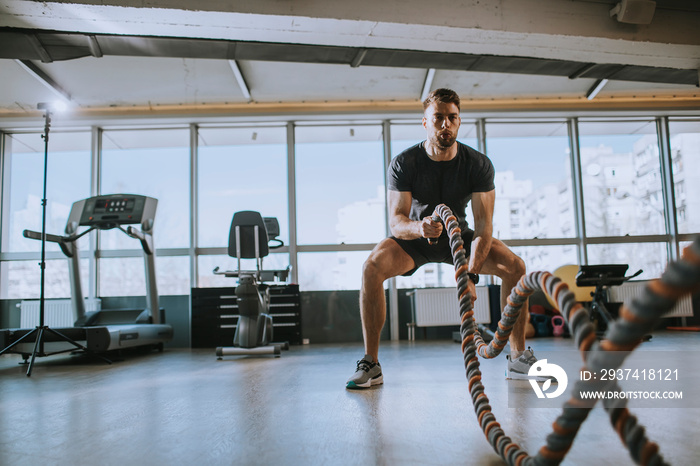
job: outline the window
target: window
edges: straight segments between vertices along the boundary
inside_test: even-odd
[[[496,122],[486,124],[486,140],[487,154],[495,167],[496,203],[494,209],[494,237],[501,239],[522,239],[575,237],[575,230],[571,181],[571,167],[566,122],[542,123],[516,123]]]
[[[4,263],[3,275],[2,279],[4,284],[3,291],[0,299],[40,299],[40,284],[41,270],[37,260],[26,260],[24,261],[11,261]],[[45,298],[49,299],[56,298],[69,298],[71,293],[70,286],[69,263],[68,258],[60,259],[46,260],[45,279]],[[80,266],[81,283],[83,287],[83,294],[87,297],[88,269],[89,265],[87,259],[81,259]]]
[[[661,234],[665,233],[664,208],[660,172],[660,161],[655,122],[649,120],[629,121],[581,122],[579,128],[582,178],[586,231],[587,237]]]
[[[396,278],[397,288],[406,289],[440,287],[456,287],[455,272],[454,266],[450,264],[438,263],[429,263],[421,267],[412,276],[399,276]]]
[[[391,156],[394,157],[406,149],[426,139],[426,131],[423,127],[421,121],[410,121],[405,122],[396,122],[391,124]],[[478,150],[477,131],[474,122],[466,120],[462,120],[457,140]]]
[[[627,275],[631,275],[641,268],[644,272],[634,279],[646,280],[660,277],[667,265],[667,247],[665,243],[619,243],[617,244],[592,244],[587,246],[588,260],[589,265],[606,264],[629,264]]]
[[[7,253],[41,252],[41,242],[23,237],[24,229],[41,232],[43,209],[44,152],[45,144],[41,133],[9,134],[7,139],[4,183],[8,183],[5,192],[9,193],[9,209],[2,212],[2,252]],[[80,132],[50,132],[48,148],[46,226],[46,233],[63,236],[72,203],[90,196],[91,162],[91,133]],[[0,266],[0,299],[38,297],[40,293],[39,283],[41,271],[36,260],[16,262],[3,262]],[[45,297],[66,297],[70,295],[67,259],[47,260],[45,279]],[[46,252],[57,252],[63,257],[56,243],[46,242]],[[84,251],[89,247],[89,239],[85,237],[78,240],[77,246]]]
[[[302,253],[298,255],[299,279],[300,289],[304,291],[335,290],[357,290],[361,289],[362,266],[371,251],[339,251],[337,252],[322,252]]]
[[[145,267],[143,258],[127,257],[129,258],[100,258],[100,277],[99,296],[146,296],[146,290]],[[189,256],[160,256],[155,259],[156,278],[158,295],[188,295],[190,291],[189,270]]]
[[[280,225],[280,238],[286,245],[289,241],[286,127],[275,127],[235,128],[199,128],[198,185],[198,247],[227,247],[232,216],[236,212],[246,210],[259,211],[263,217],[276,217]]]
[[[214,274],[213,270],[218,267],[220,271],[237,270],[237,259],[226,255],[207,255],[198,257],[198,268],[199,274],[198,287],[235,287],[237,284],[237,278]],[[263,270],[281,270],[286,269],[289,265],[289,254],[285,253],[271,253],[263,259]],[[255,270],[255,260],[246,260],[241,260],[241,268],[244,270]]]
[[[44,165],[44,141],[40,133],[10,135],[10,163],[9,184],[10,211],[5,219],[9,224],[9,232],[7,241],[3,241],[3,252],[19,252],[40,251],[42,242],[22,237],[22,232],[27,229],[41,232]],[[90,147],[91,137],[89,131],[76,133],[50,133],[48,150],[46,233],[64,235],[67,220],[73,203],[90,196]],[[60,251],[58,244],[46,242],[46,251]],[[81,241],[81,245],[87,245],[87,241]]]
[[[674,179],[678,227],[679,233],[700,233],[700,120],[691,121],[671,120],[669,124],[673,179]]]
[[[541,246],[515,247],[510,249],[525,262],[527,273],[541,271],[546,271],[552,273],[557,269],[563,265],[578,264],[577,247],[574,245],[561,245],[557,246]]]
[[[333,126],[298,126],[295,131],[297,227],[299,244],[346,244],[377,243],[386,236],[386,213],[383,156],[382,129],[380,125],[348,125]]]
[[[189,208],[190,203],[189,188],[189,129],[167,129],[159,130],[104,131],[103,136],[103,149],[100,194],[112,194],[123,193],[149,196],[158,199],[158,204],[154,227],[154,243],[157,248],[166,248],[189,247],[189,233],[190,229]],[[116,230],[101,232],[100,249],[139,249],[138,242]]]
[[[188,248],[190,243],[189,144],[189,129],[165,129],[161,130],[104,131],[103,136],[103,148],[101,179],[101,194],[123,193],[145,195],[158,199],[153,235],[156,249],[171,248]],[[145,279],[143,259],[139,253],[137,258],[115,258],[105,257],[99,260],[99,296],[139,296],[145,294]],[[159,256],[155,259],[159,294],[186,294],[189,289],[189,257],[167,257]],[[141,249],[140,243],[117,229],[100,232],[100,249],[107,250],[130,249]]]

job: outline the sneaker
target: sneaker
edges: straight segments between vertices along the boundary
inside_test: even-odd
[[[347,389],[369,388],[374,385],[378,385],[383,383],[383,377],[380,364],[374,361],[372,357],[366,354],[361,360],[357,361],[357,369],[354,375],[347,381],[346,386]]]
[[[544,376],[530,377],[528,374],[531,366],[537,362],[537,358],[535,356],[530,346],[516,360],[512,360],[510,355],[505,356],[507,360],[506,379],[528,380],[533,379],[537,381],[543,382],[549,379],[556,380],[551,377],[542,377]]]

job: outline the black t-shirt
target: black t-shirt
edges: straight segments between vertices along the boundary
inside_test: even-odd
[[[422,142],[405,150],[392,160],[388,172],[388,189],[403,192],[411,192],[412,201],[409,219],[419,220],[432,214],[436,206],[442,203],[446,204],[457,218],[462,229],[467,228],[466,215],[466,208],[474,192],[487,192],[494,189],[494,169],[490,160],[483,154],[464,144],[457,142],[458,148],[457,155],[452,160],[439,162],[432,160],[427,153]]]

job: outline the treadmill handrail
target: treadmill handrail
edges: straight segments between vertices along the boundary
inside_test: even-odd
[[[125,232],[129,236],[134,238],[140,240],[143,249],[146,254],[151,255],[153,254],[153,244],[152,235],[144,232],[132,226],[128,226]],[[124,231],[121,227],[120,230]]]
[[[57,243],[64,254],[69,258],[73,257],[75,253],[75,245],[72,243],[78,238],[76,237],[65,236],[50,234],[46,233],[44,237],[46,241]],[[42,241],[42,236],[41,232],[25,229],[22,234],[26,238]]]

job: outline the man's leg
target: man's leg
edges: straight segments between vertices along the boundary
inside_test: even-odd
[[[524,262],[504,245],[501,241],[494,239],[491,249],[482,269],[484,273],[495,275],[502,279],[501,290],[501,309],[505,308],[508,296],[526,271]],[[526,349],[525,340],[526,327],[529,319],[528,300],[523,303],[518,319],[514,325],[509,341],[511,347],[506,370],[506,379],[530,379],[529,370],[538,361],[530,348]],[[545,377],[537,377],[539,381],[544,381]]]
[[[383,383],[383,377],[381,366],[378,361],[378,353],[381,331],[385,322],[386,310],[385,295],[382,283],[387,279],[407,272],[414,267],[414,261],[393,239],[387,238],[378,244],[371,253],[363,267],[362,278],[362,286],[360,292],[360,308],[365,348],[365,356],[357,362],[357,367],[355,372],[346,383],[346,389],[364,389]]]
[[[378,244],[373,250],[364,264],[362,274],[362,284],[360,292],[360,309],[365,349],[365,353],[373,358],[375,362],[378,361],[378,352],[381,332],[386,318],[386,305],[383,284],[386,279],[400,275],[414,268],[414,261],[393,239],[387,238]]]
[[[526,269],[524,261],[516,255],[504,244],[500,241],[494,238],[492,244],[489,254],[482,268],[482,272],[486,274],[496,275],[502,280],[501,289],[501,310],[504,309],[507,303],[507,298],[522,276],[525,275]],[[518,319],[515,324],[509,340],[511,348],[511,357],[517,358],[526,349],[525,342],[525,337],[527,322],[529,318],[528,305],[528,301],[525,301]]]

